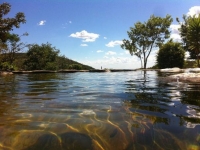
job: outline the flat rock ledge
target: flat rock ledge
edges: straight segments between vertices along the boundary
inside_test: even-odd
[[[0,75],[9,75],[13,74],[13,72],[0,71]]]
[[[176,67],[174,68],[170,68],[160,69],[160,72],[164,72],[173,73],[184,72],[184,69],[181,69]]]
[[[167,76],[169,77],[165,77],[173,81],[177,81],[188,82],[200,82],[200,73],[192,73],[188,72],[190,73],[183,73]]]

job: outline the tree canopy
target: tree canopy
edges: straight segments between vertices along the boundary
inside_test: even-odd
[[[177,42],[174,42],[171,40],[169,41],[165,44],[161,46],[158,52],[157,56],[156,60],[157,58],[157,64],[160,69],[165,68],[171,68],[176,67],[183,68],[184,64],[185,51],[184,50],[181,44]]]
[[[190,52],[190,57],[193,58],[197,59],[198,67],[200,67],[200,61],[199,63],[200,53],[200,20],[200,13],[199,15],[189,16],[184,15],[183,18],[184,22],[180,22],[178,18],[177,19],[177,20],[181,26],[179,30],[182,38],[182,40],[184,44],[184,48],[185,50]]]
[[[170,32],[168,29],[171,24],[171,23],[173,20],[170,15],[167,15],[165,18],[157,17],[153,15],[152,15],[148,21],[143,23],[139,22],[135,23],[134,26],[135,27],[130,27],[130,31],[127,32],[129,39],[124,39],[122,44],[121,47],[129,51],[131,55],[136,55],[141,61],[141,68],[145,68],[146,70],[147,65],[147,61],[149,56],[151,52],[154,47],[158,47],[162,45],[162,44],[165,40],[166,39],[170,37]]]
[[[56,63],[56,59],[59,53],[59,49],[58,51],[55,47],[50,46],[52,45],[48,43],[46,44],[40,44],[42,45],[35,44],[31,45],[27,53],[27,59],[26,62],[25,60],[26,70],[56,70],[57,65]]]
[[[20,12],[19,12],[12,18],[5,18],[6,15],[10,12],[11,6],[9,3],[3,3],[1,4],[0,5],[0,69],[5,70],[11,70],[14,68],[13,63],[13,62],[15,58],[15,53],[21,51],[25,46],[26,45],[22,42],[20,42],[20,36],[11,32],[15,26],[15,28],[19,28],[21,23],[26,23],[25,17],[24,13]],[[25,35],[24,33],[23,35]],[[27,33],[26,34],[27,36]]]
[[[21,23],[26,23],[26,21],[24,13],[20,12],[17,13],[14,18],[4,18],[4,16],[8,14],[10,12],[11,6],[9,3],[2,3],[4,4],[0,4],[0,37],[1,41],[0,42],[6,42],[8,34],[11,30],[13,30],[14,27],[19,28]]]

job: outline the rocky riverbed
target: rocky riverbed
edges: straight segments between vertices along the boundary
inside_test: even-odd
[[[176,73],[178,74],[171,75],[165,78],[168,80],[175,81],[180,82],[178,81],[187,82],[200,82],[200,68],[189,68],[185,69],[175,68],[168,68],[164,69],[161,69],[160,72],[172,73]]]

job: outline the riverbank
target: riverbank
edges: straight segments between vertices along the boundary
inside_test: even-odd
[[[11,71],[13,72],[0,71],[0,74],[3,75],[18,74],[23,74],[38,73],[69,73],[84,72],[123,72],[132,71],[136,71],[136,69],[108,69],[102,70],[98,69],[94,69],[92,70],[61,70],[57,71],[45,70],[41,70],[25,71]]]
[[[106,69],[102,70],[98,69],[88,70],[62,70],[56,71],[46,70],[42,70],[24,71],[16,71],[8,72],[2,71],[1,70],[0,75],[5,75],[20,74],[24,74],[41,73],[69,73],[86,72],[96,73],[109,72],[121,72],[136,71],[140,70],[145,71],[158,71],[162,73],[176,73],[163,78],[165,80],[171,81],[171,82],[179,80],[179,81],[186,82],[200,82],[200,68],[189,68],[185,69],[175,68],[167,68],[165,69]]]

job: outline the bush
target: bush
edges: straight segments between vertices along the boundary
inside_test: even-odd
[[[160,49],[157,55],[157,62],[158,68],[171,68],[176,67],[183,68],[184,64],[185,51],[184,50],[180,43],[176,42],[173,42],[171,39],[170,41],[163,45]]]
[[[69,69],[81,70],[82,68],[82,66],[78,64],[71,64],[73,65],[69,65]]]
[[[7,62],[4,62],[0,64],[0,70],[7,71],[12,71],[17,69],[15,66],[11,65]]]
[[[58,50],[54,47],[50,46],[52,45],[48,43],[46,44],[38,45],[36,44],[32,45],[29,49],[27,53],[27,58],[24,64],[25,64],[27,70],[56,70],[56,59],[58,56],[59,50]]]

